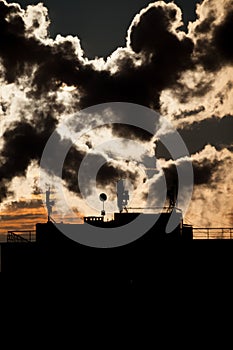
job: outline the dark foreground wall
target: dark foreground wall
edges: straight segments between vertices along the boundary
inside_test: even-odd
[[[34,243],[30,244],[20,243],[6,243],[1,245],[2,255],[2,272],[12,273],[14,276],[26,273],[29,277],[29,282],[32,276],[39,275],[52,277],[55,275],[67,276],[71,274],[73,279],[79,286],[90,282],[95,287],[112,283],[119,285],[128,285],[132,283],[153,284],[159,292],[165,287],[161,283],[161,274],[166,282],[170,284],[171,299],[174,291],[180,288],[177,282],[177,278],[182,275],[184,286],[187,280],[193,282],[195,288],[195,280],[198,281],[201,275],[206,284],[213,277],[217,284],[226,276],[225,272],[233,269],[233,240],[178,240],[176,241],[158,241],[153,245],[139,248],[126,246],[120,248],[106,249],[91,248],[77,245],[77,243],[66,241],[60,242],[60,244],[49,244],[46,246]],[[187,296],[187,290],[183,287],[181,293]],[[194,300],[196,295],[189,295],[189,300]],[[203,296],[203,289],[201,285],[199,293]],[[231,281],[232,274],[228,274],[229,281]]]

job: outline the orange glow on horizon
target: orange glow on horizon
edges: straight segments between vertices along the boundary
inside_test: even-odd
[[[42,204],[37,207],[30,207],[26,201],[20,201],[13,206],[9,206],[5,208],[5,209],[1,211],[0,220],[0,234],[4,234],[9,231],[32,230],[36,230],[36,224],[41,222],[42,223],[47,222],[47,210]],[[80,223],[83,219],[83,214],[74,209],[75,214],[77,215],[77,219],[66,216],[62,217],[62,220],[55,212],[52,216],[57,222],[61,221],[66,222],[71,222]],[[17,204],[21,204],[22,207],[17,207]],[[26,207],[23,207],[25,203]]]
[[[6,209],[1,212],[0,221],[1,219],[0,229],[0,233],[7,233],[7,231],[12,230],[35,230],[35,227],[36,223],[41,222],[45,222],[47,219],[47,214],[45,209],[43,206],[36,208],[19,208],[15,209],[11,208]]]

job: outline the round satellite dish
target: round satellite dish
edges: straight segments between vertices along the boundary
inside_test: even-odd
[[[99,196],[100,201],[104,202],[105,201],[107,200],[107,195],[105,193],[101,193]]]

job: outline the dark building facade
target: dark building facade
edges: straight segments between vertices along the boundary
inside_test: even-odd
[[[181,214],[177,213],[179,216],[179,223],[175,229],[170,233],[166,233],[166,226],[170,217],[171,213],[166,213],[160,213],[158,219],[152,227],[146,233],[136,240],[125,245],[108,249],[104,248],[95,248],[78,243],[70,239],[60,231],[64,228],[73,232],[77,232],[90,225],[98,227],[102,227],[107,230],[113,227],[120,227],[133,221],[140,213],[115,213],[113,220],[108,221],[104,221],[103,216],[92,216],[84,218],[84,224],[55,224],[49,220],[47,223],[38,223],[36,226],[36,242],[6,243],[1,246],[1,265],[2,271],[64,271],[74,271],[81,275],[89,274],[95,276],[101,275],[107,277],[112,276],[129,276],[135,271],[149,259],[155,257],[160,250],[182,241],[192,240],[192,227],[183,224]],[[155,214],[142,214],[147,220]]]

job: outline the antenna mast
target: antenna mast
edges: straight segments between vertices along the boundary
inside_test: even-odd
[[[50,198],[51,191],[50,190],[50,186],[49,188],[46,192],[46,204],[48,216],[48,222],[52,221],[51,220],[52,206],[54,205],[54,201],[51,201]]]
[[[99,196],[100,201],[102,201],[103,203],[103,208],[101,212],[101,215],[104,216],[105,216],[105,214],[104,203],[107,199],[107,195],[105,193],[101,193]]]
[[[124,189],[124,183],[122,179],[117,182],[117,202],[120,213],[121,213],[126,206],[127,206],[129,198],[129,191]]]

